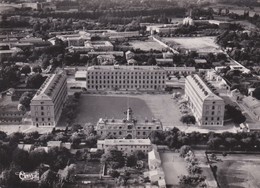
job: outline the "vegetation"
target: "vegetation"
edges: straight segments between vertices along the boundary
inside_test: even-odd
[[[197,132],[187,133],[180,131],[176,128],[169,131],[154,131],[150,134],[149,138],[153,144],[162,145],[166,145],[172,148],[176,148],[178,149],[185,145],[206,145],[210,149],[219,150],[246,151],[260,151],[259,141],[260,139],[260,134],[256,132],[251,133],[244,132],[238,133],[234,133],[224,132],[221,134],[210,132],[207,134]]]

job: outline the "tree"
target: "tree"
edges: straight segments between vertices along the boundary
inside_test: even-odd
[[[38,89],[39,89],[41,85],[42,85],[45,80],[43,76],[41,74],[37,73],[35,74],[34,74],[28,77],[28,78],[26,86],[27,88]]]
[[[117,170],[111,170],[109,173],[109,175],[113,178],[117,178],[121,175],[120,174]]]
[[[79,124],[73,124],[71,127],[72,132],[77,132],[81,129],[83,129],[83,127]]]
[[[19,166],[24,170],[28,170],[29,162],[28,157],[29,155],[27,151],[17,148],[16,148],[13,153],[12,157],[12,161],[13,161],[15,165]]]
[[[258,87],[253,91],[252,95],[253,93],[253,97],[254,97],[259,100],[260,100],[260,87]]]
[[[193,175],[196,174],[201,174],[202,172],[201,166],[200,168],[198,165],[195,165],[189,164],[187,170],[188,168],[188,172]]]
[[[78,148],[80,143],[81,143],[81,137],[77,134],[73,134],[70,139],[72,142],[73,149],[74,148]]]
[[[195,124],[196,122],[196,120],[194,116],[190,115],[186,115],[182,116],[180,120],[182,123],[191,124]]]
[[[230,149],[234,148],[237,144],[237,140],[235,138],[229,137],[225,139],[226,146]]]
[[[31,73],[31,67],[28,65],[24,65],[21,69],[21,73],[26,74],[24,75],[29,75],[27,74]]]
[[[57,182],[57,176],[55,172],[51,170],[48,170],[46,171],[41,175],[39,183],[39,188],[53,188],[53,186],[55,182],[56,180]]]
[[[150,57],[147,62],[148,65],[156,65],[157,63],[155,58],[154,57]]]
[[[217,137],[216,137],[209,139],[209,141],[207,143],[208,147],[211,149],[218,149],[221,144],[223,143],[221,138]]]
[[[131,155],[127,157],[126,162],[126,166],[129,167],[135,167],[137,164],[137,159],[135,155]]]
[[[38,65],[34,66],[33,65],[32,71],[36,73],[41,73],[42,71],[41,67]]]
[[[0,175],[1,176],[0,181],[0,185],[6,187],[11,188],[20,187],[21,185],[21,181],[17,175],[16,174],[16,169],[15,169],[11,167],[12,168],[3,170],[1,174]]]
[[[137,150],[133,152],[133,154],[136,158],[138,160],[142,160],[146,158],[146,154],[142,151],[141,150]]]
[[[81,92],[75,92],[74,94],[74,98],[77,99],[79,99],[81,95]]]
[[[34,170],[37,167],[42,163],[46,163],[47,161],[47,156],[48,156],[45,150],[43,149],[36,149],[32,151],[29,154],[29,158],[30,164],[29,162],[30,168],[30,170]]]
[[[42,62],[42,68],[45,70],[50,64],[50,62],[48,58],[44,58]]]
[[[71,183],[75,182],[76,169],[76,165],[74,164],[69,164],[71,165],[67,166],[62,170],[61,170],[59,174],[60,182],[67,182]]]
[[[180,157],[183,157],[183,159],[190,150],[191,152],[191,147],[187,145],[183,145],[180,149]]]
[[[108,164],[111,168],[115,169],[123,167],[125,165],[125,161],[122,151],[118,151],[117,149],[113,148],[110,149],[106,152],[108,153],[103,154],[101,160],[102,163],[104,164],[104,163]]]
[[[3,141],[6,137],[7,139],[7,134],[5,132],[1,131],[0,132],[0,140],[2,140]]]
[[[121,175],[120,176],[120,180],[118,181],[122,182],[123,185],[126,186],[127,182],[130,178],[131,175],[130,172],[129,172],[125,170],[123,174]]]
[[[241,123],[245,122],[246,118],[242,113],[241,110],[240,110],[235,107],[231,105],[226,105],[225,108],[226,111],[225,114],[226,117],[230,117],[233,121],[233,122],[237,124],[241,124]]]
[[[19,103],[25,107],[27,109],[31,108],[30,107],[30,104],[33,97],[33,94],[29,92],[24,92],[26,93],[23,93],[19,100]]]
[[[17,107],[18,111],[25,112],[26,111],[26,107],[24,105],[20,104],[19,103]]]

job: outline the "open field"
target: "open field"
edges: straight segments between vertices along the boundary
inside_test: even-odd
[[[163,40],[174,45],[174,48],[183,48],[191,50],[195,50],[199,52],[206,52],[210,53],[210,52],[214,53],[218,52],[222,52],[219,46],[214,42],[215,38],[215,37],[177,37],[174,37],[170,38],[163,38]]]
[[[157,42],[152,40],[153,39],[148,39],[150,40],[142,41],[133,41],[129,42],[131,46],[133,46],[134,49],[140,49],[146,51],[150,51],[151,49],[156,50],[160,50],[161,52],[161,50],[166,48],[164,47]]]
[[[217,178],[221,188],[259,188],[260,186],[260,175],[259,171],[260,165],[260,160],[259,155],[245,154],[229,154],[228,156],[224,157],[221,155],[217,155],[217,158],[221,160],[220,161],[214,164],[217,166]]]
[[[122,94],[118,95],[114,94],[104,95],[92,95],[82,95],[80,101],[79,112],[75,121],[75,123],[79,123],[83,125],[86,123],[91,123],[96,124],[99,118],[126,118],[124,113],[127,109],[128,104],[132,108],[134,113],[134,117],[138,119],[144,119],[146,118],[151,119],[153,118],[160,119],[164,127],[183,126],[179,120],[181,116],[178,108],[172,99],[170,94],[150,95],[151,94],[131,95]]]
[[[160,153],[160,155],[162,162],[162,167],[165,174],[165,178],[167,186],[168,185],[177,185],[179,184],[179,180],[178,176],[184,175],[188,175],[188,172],[186,168],[187,163],[185,162],[183,158],[179,157],[179,153],[167,152],[163,153]]]

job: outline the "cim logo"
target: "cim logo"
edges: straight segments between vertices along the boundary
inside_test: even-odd
[[[40,180],[39,173],[38,171],[30,172],[26,172],[22,171],[18,173],[19,178],[23,181],[32,182],[36,182]]]

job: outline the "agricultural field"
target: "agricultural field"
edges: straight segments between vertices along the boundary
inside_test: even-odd
[[[174,37],[170,38],[163,38],[163,40],[170,44],[173,44],[173,48],[182,48],[192,50],[194,50],[198,52],[204,52],[211,53],[209,52],[215,53],[222,52],[221,48],[215,43],[215,37]]]
[[[259,155],[245,154],[228,154],[225,158],[221,155],[217,155],[217,161],[214,165],[218,166],[217,167],[217,178],[218,182],[220,185],[220,187],[227,188],[259,188],[260,186],[260,176],[259,172],[260,164],[260,160]]]
[[[138,49],[146,51],[150,51],[151,49],[155,50],[159,50],[162,51],[160,50],[165,49],[165,47],[161,45],[157,42],[152,40],[153,39],[148,39],[150,40],[142,41],[133,41],[129,42],[131,46],[133,46],[134,49]]]

